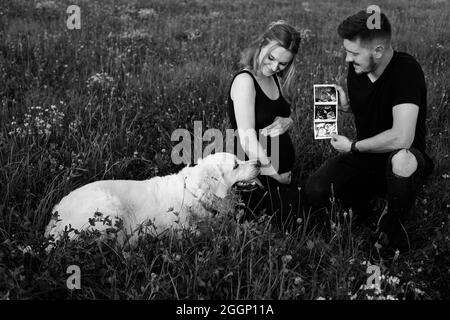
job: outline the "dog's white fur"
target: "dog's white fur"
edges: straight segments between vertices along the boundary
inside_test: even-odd
[[[121,218],[125,233],[131,235],[145,224],[153,234],[159,234],[172,227],[189,227],[195,218],[211,216],[210,210],[215,199],[226,197],[232,186],[239,181],[252,181],[259,173],[259,165],[253,161],[242,162],[237,159],[235,155],[228,153],[217,153],[199,160],[198,165],[191,167],[186,167],[176,174],[162,177],[155,177],[145,181],[122,180],[107,180],[90,183],[75,190],[63,198],[53,209],[53,216],[45,231],[45,237],[53,236],[55,240],[59,239],[66,227],[81,230],[96,229],[104,234],[106,229],[115,225],[116,219]],[[105,224],[94,217],[96,213],[100,213],[111,220],[112,226]],[[68,238],[74,238],[75,234],[71,231]]]

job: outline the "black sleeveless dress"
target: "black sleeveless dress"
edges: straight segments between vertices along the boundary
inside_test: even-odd
[[[242,73],[249,73],[253,79],[256,93],[255,100],[255,128],[258,140],[263,136],[259,134],[260,130],[273,123],[273,122],[277,116],[284,117],[289,117],[291,112],[289,103],[283,98],[277,77],[273,75],[274,78],[279,91],[279,98],[275,100],[270,99],[263,91],[256,80],[253,74],[247,70],[243,70],[235,74],[229,88],[228,97],[228,114],[233,129],[237,131],[237,125],[235,117],[234,106],[233,100],[231,98],[231,86],[236,76]],[[285,133],[275,138],[267,137],[267,155],[271,158],[271,144],[274,143],[274,139],[279,139],[279,174],[291,171],[295,160],[295,151],[290,137],[287,131]],[[234,152],[237,156],[237,146],[240,145],[239,139],[235,137],[235,145]],[[240,160],[248,160],[247,155],[244,159]]]

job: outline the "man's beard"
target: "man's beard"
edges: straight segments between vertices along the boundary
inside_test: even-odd
[[[367,74],[372,72],[375,71],[377,66],[373,57],[374,56],[370,56],[369,59],[369,63],[368,67],[364,70],[359,73],[361,74]],[[353,67],[355,70],[355,63],[351,63],[353,64]],[[360,65],[356,65],[356,66],[360,67]]]

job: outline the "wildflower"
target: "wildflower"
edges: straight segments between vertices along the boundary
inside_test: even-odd
[[[69,123],[69,131],[70,131],[74,133],[78,132],[78,128],[81,124],[81,120],[77,119]]]
[[[393,259],[393,261],[397,260],[399,256],[400,252],[397,248],[397,250],[395,252]]]
[[[147,30],[143,29],[138,29],[136,30],[128,31],[121,33],[119,37],[124,40],[130,39],[133,40],[144,40],[150,38],[151,38],[151,34],[149,34]],[[130,48],[129,51],[130,52],[131,52]]]
[[[284,265],[286,265],[292,260],[292,256],[290,255],[284,255],[286,256],[282,256],[282,261]]]
[[[212,12],[211,12],[209,16],[212,18],[217,18],[222,14],[218,11],[214,11]]]
[[[310,29],[301,29],[299,30],[301,38],[304,41],[309,41],[313,36],[313,35]]]
[[[391,285],[398,285],[400,283],[400,279],[397,277],[393,276],[389,276],[387,280],[387,282]]]
[[[294,284],[297,285],[298,285],[303,282],[303,279],[299,276],[297,276],[294,280]]]
[[[312,9],[309,8],[309,2],[302,2],[302,6],[306,13],[307,12],[312,12]]]
[[[97,73],[93,75],[86,81],[88,89],[97,89],[95,88],[105,89],[109,88],[112,84],[114,80],[112,77],[105,73]]]
[[[151,8],[146,8],[138,11],[138,16],[142,19],[146,19],[157,16],[157,14],[155,10]]]
[[[64,113],[58,110],[53,104],[50,108],[43,108],[40,106],[33,106],[29,107],[25,113],[22,123],[18,123],[13,117],[13,121],[9,125],[12,130],[9,131],[9,135],[17,135],[22,138],[28,135],[36,134],[36,132],[38,136],[50,136],[55,127],[62,127],[63,125]]]
[[[414,288],[414,292],[419,295],[424,295],[424,291],[423,291],[418,288]]]
[[[326,300],[324,297],[320,296],[315,299],[317,300]]]
[[[450,175],[446,173],[442,175],[443,180],[444,179],[446,179],[450,178]]]
[[[44,1],[42,2],[37,2],[35,8],[38,9],[58,9],[57,4],[53,1]]]

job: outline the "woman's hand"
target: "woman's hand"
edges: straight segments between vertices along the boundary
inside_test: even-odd
[[[291,182],[292,173],[293,172],[290,171],[280,174],[271,175],[272,178],[276,180],[282,184],[290,184]]]
[[[261,134],[265,136],[276,137],[282,134],[283,134],[292,126],[293,122],[292,118],[288,117],[276,117],[273,123],[266,127],[262,129],[261,130]]]

